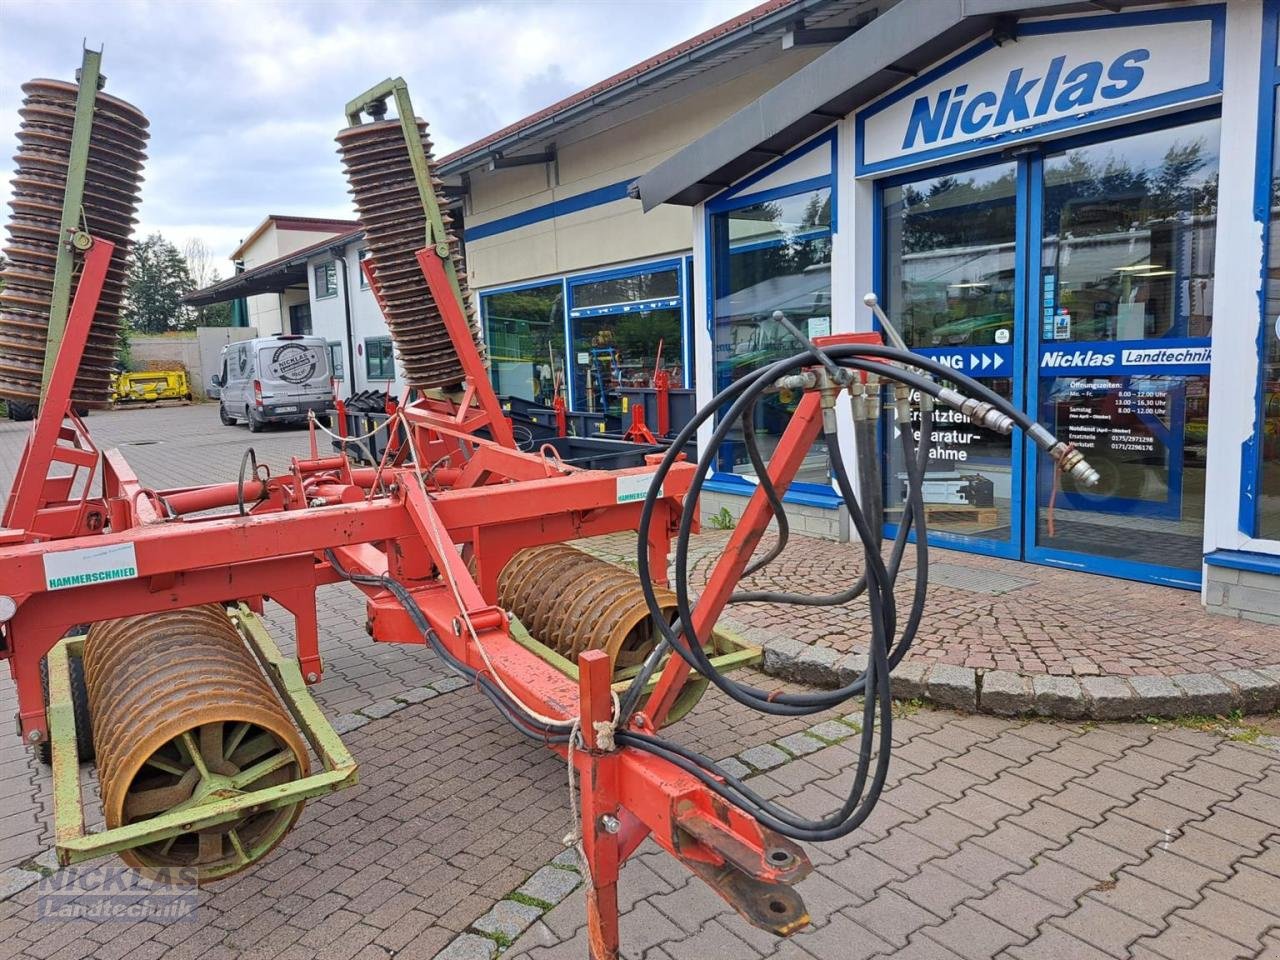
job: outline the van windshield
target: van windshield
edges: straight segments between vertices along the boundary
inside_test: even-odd
[[[301,385],[313,383],[318,380],[327,380],[329,376],[327,351],[318,344],[296,341],[285,341],[261,346],[258,351],[259,363],[259,377],[265,381],[280,382],[292,385]]]

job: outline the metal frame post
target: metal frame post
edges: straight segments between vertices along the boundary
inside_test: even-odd
[[[66,182],[60,222],[60,239],[56,257],[42,378],[42,396],[47,393],[54,371],[55,362],[66,332],[74,267],[73,234],[78,232],[82,215],[82,206],[96,96],[103,79],[100,72],[101,52],[84,49],[78,77],[79,84],[72,137],[69,152]]]

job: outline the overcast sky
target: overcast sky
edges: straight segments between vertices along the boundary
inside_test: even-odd
[[[260,0],[0,0],[0,145],[3,149],[7,201],[23,82],[38,76],[71,80],[80,62],[82,37],[90,48],[103,47],[107,91],[138,106],[152,122],[139,232],[158,231],[181,246],[191,237],[203,238],[217,258],[225,257],[267,213],[347,217],[353,216],[334,142],[347,100],[390,74],[406,77],[418,113],[429,122],[437,154],[443,155],[751,7],[759,0],[349,0],[338,2]],[[225,276],[230,263],[217,261]]]

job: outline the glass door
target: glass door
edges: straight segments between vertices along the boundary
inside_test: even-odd
[[[1023,337],[1019,290],[1023,271],[1017,256],[1024,180],[1016,161],[1004,161],[976,169],[891,184],[881,190],[886,310],[911,348],[978,379],[1019,406],[1023,401],[1019,350]],[[1010,438],[976,427],[951,410],[937,409],[934,418],[933,442],[922,489],[930,531],[942,542],[1006,556],[1020,555],[1022,450]],[[900,521],[906,492],[906,473],[896,425],[887,417],[884,428],[886,525],[892,537]]]
[[[1218,120],[1210,119],[1068,149],[1031,159],[1032,222],[1034,286],[1026,293],[1034,308],[1035,371],[1028,407],[1062,438],[1078,447],[1102,476],[1096,488],[1083,489],[1038,456],[1031,465],[1035,496],[1028,498],[1028,558],[1183,586],[1199,586],[1202,551],[1209,356],[1218,168]]]
[[[941,545],[1179,586],[1199,587],[1202,554],[1210,344],[1216,227],[1219,121],[1208,109],[1128,134],[1109,131],[1028,149],[998,162],[893,178],[880,184],[881,301],[911,347],[987,384],[1080,449],[1102,477],[1097,487],[1085,490],[1056,470],[1020,436],[1014,441],[974,427],[947,411],[938,411],[923,492],[930,531]],[[892,419],[885,419],[885,532],[895,534],[905,495],[905,470]]]

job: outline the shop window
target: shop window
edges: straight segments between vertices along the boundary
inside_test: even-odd
[[[391,338],[368,338],[364,342],[366,365],[366,373],[368,381],[393,381],[396,376],[393,347]]]
[[[344,368],[343,345],[341,342],[333,341],[329,341],[327,345],[330,359],[330,367],[334,379],[339,380],[344,380]]]
[[[928,177],[888,187],[882,191],[886,310],[911,348],[946,352],[943,357],[968,369],[968,357],[988,357],[983,382],[1005,398],[1013,400],[1013,346],[1015,337],[1017,194],[1017,165],[1008,161],[956,174]],[[930,460],[926,466],[923,496],[933,529],[960,536],[1010,541],[1015,507],[1012,438],[973,426],[951,411],[940,409],[935,414]],[[906,494],[906,455],[888,416],[882,431],[886,439],[885,522],[900,523]],[[981,376],[980,366],[966,371]],[[998,370],[992,357],[1001,357]]]
[[[1267,86],[1261,94],[1272,106],[1272,134],[1276,141],[1272,143],[1270,170],[1259,172],[1260,177],[1268,177],[1260,194],[1268,198],[1269,215],[1266,225],[1263,279],[1263,315],[1260,402],[1261,407],[1257,414],[1257,454],[1260,464],[1257,481],[1257,503],[1256,536],[1267,540],[1280,540],[1280,97],[1276,83],[1280,81],[1280,69],[1273,69]],[[1280,11],[1274,6],[1267,10],[1268,17],[1274,19]],[[1275,37],[1274,21],[1268,35]]]
[[[1209,390],[1208,363],[1217,221],[1219,120],[1210,119],[1061,151],[1044,157],[1040,272],[1036,289],[1044,299],[1029,319],[1039,327],[1038,418],[1084,453],[1101,478],[1094,487],[1084,489],[1041,457],[1037,483],[1036,544],[1038,548],[1192,571],[1198,576],[1202,561]],[[1079,355],[1098,357],[1095,367],[1051,371],[1043,360],[1062,358],[1075,364]]]
[[[314,276],[315,298],[321,299],[337,295],[336,266],[335,262],[331,260],[318,265],[314,269]]]
[[[623,413],[625,390],[652,387],[655,369],[666,368],[675,384],[683,383],[682,304],[678,264],[665,269],[631,271],[614,277],[570,279],[570,323],[573,340],[571,358],[573,410],[619,416]]]
[[[547,407],[553,402],[557,382],[564,384],[565,315],[563,283],[557,280],[546,284],[513,290],[482,294],[480,299],[492,381],[498,395],[521,398]]]
[[[809,337],[831,333],[831,307],[832,189],[825,187],[753,202],[716,214],[710,219],[714,252],[714,334],[716,391],[721,390],[767,363],[794,355],[804,348],[775,317],[780,312]],[[767,461],[800,399],[799,393],[784,391],[765,395],[755,408],[755,431]],[[753,472],[742,439],[731,435],[721,447],[716,471],[748,475]],[[829,487],[829,476],[825,444],[819,439],[809,453],[796,480]]]

